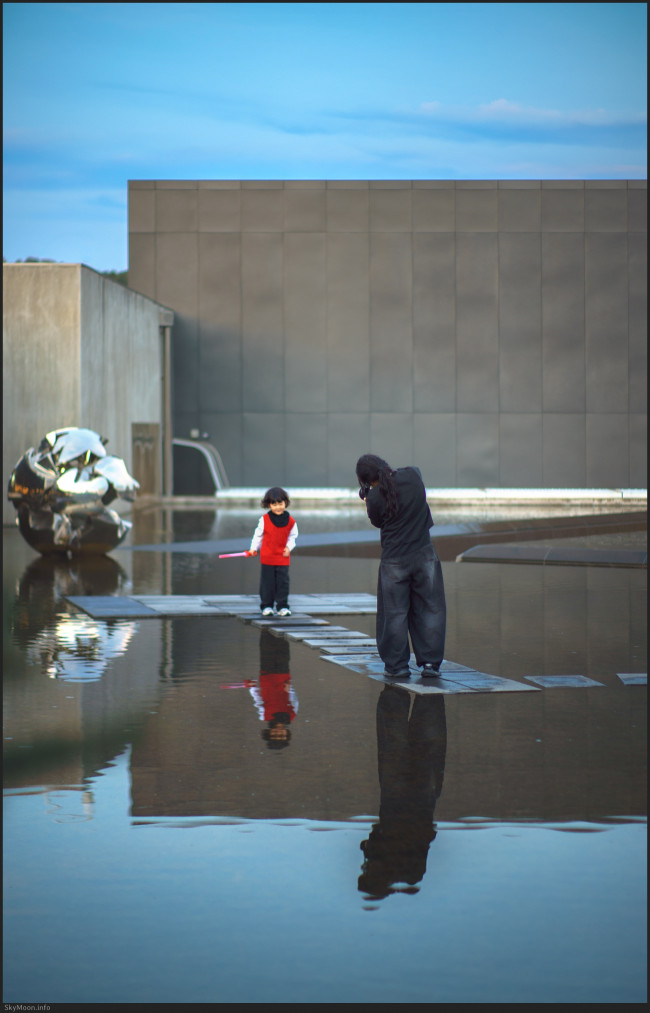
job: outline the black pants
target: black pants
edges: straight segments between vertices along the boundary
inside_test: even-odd
[[[432,546],[427,546],[410,556],[399,559],[381,559],[378,580],[376,634],[378,651],[387,671],[394,674],[408,668],[410,656],[409,633],[418,667],[428,663],[438,667],[443,660],[446,628],[446,605],[441,564]]]
[[[289,566],[261,564],[260,571],[260,603],[261,609],[272,607],[276,602],[278,610],[288,607],[289,583]]]

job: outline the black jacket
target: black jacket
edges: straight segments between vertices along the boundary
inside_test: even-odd
[[[369,519],[374,526],[381,529],[382,559],[397,559],[411,554],[431,544],[430,529],[434,524],[426,498],[426,493],[419,468],[414,467],[406,467],[395,470],[393,477],[398,490],[399,509],[392,519],[386,520],[386,502],[378,486],[371,487],[366,500],[366,506]]]

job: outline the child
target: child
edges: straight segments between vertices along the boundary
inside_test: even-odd
[[[260,518],[252,539],[249,554],[255,556],[260,549],[261,572],[260,579],[260,607],[264,616],[273,616],[273,604],[277,603],[278,615],[283,617],[292,615],[288,606],[290,553],[294,547],[298,534],[297,524],[287,511],[290,501],[288,493],[280,487],[273,487],[266,492],[261,504],[269,511]]]

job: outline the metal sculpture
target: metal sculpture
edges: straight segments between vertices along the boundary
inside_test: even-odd
[[[27,450],[16,464],[9,481],[8,496],[17,511],[17,523],[27,543],[42,554],[105,554],[121,543],[132,526],[108,505],[118,498],[133,501],[140,484],[129,475],[123,460],[107,454],[105,448],[107,440],[92,430],[75,427],[65,427],[48,432],[38,447]]]

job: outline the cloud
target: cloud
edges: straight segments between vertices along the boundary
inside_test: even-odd
[[[409,121],[418,119],[427,124],[498,137],[506,134],[514,138],[518,136],[528,139],[534,134],[541,140],[552,138],[559,141],[566,137],[568,143],[584,143],[590,138],[602,143],[608,141],[618,144],[623,135],[644,143],[647,126],[647,116],[645,112],[626,113],[614,112],[603,109],[563,110],[527,106],[504,98],[500,98],[489,102],[472,107],[445,106],[442,102],[422,102],[414,115],[406,114]]]

